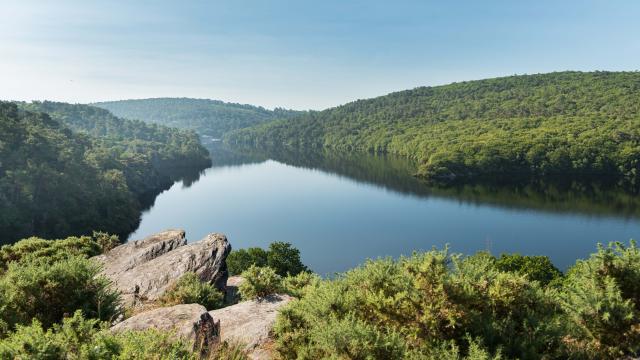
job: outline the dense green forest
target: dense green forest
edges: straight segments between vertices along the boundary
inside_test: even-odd
[[[162,190],[169,186],[173,181],[188,173],[201,170],[210,164],[208,152],[199,142],[197,135],[192,132],[118,119],[106,111],[89,106],[47,102],[13,103],[1,102],[0,107],[0,233],[0,242],[10,242],[29,236],[58,237],[88,233],[98,230],[125,235],[137,226],[141,210]]]
[[[148,122],[175,127],[195,130],[201,135],[205,135],[220,139],[226,132],[259,124],[281,118],[288,118],[300,114],[300,112],[278,108],[271,110],[256,106],[222,102],[217,100],[182,98],[153,98],[151,99],[127,100],[95,103],[94,105],[108,110],[117,116],[129,119],[138,119]]]
[[[229,133],[224,140],[230,143],[318,148],[323,147],[346,151],[386,152],[409,157],[418,162],[417,174],[426,179],[443,182],[487,180],[491,181],[560,176],[587,177],[609,177],[633,185],[638,185],[640,149],[640,72],[561,72],[548,74],[517,76],[466,82],[434,87],[423,87],[366,100],[361,100],[319,112],[310,112],[288,120],[280,120]]]

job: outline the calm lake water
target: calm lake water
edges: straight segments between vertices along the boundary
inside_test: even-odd
[[[309,154],[235,150],[212,144],[211,148],[214,165],[197,178],[176,183],[156,198],[154,205],[143,214],[140,227],[129,239],[137,239],[168,228],[183,228],[189,241],[197,241],[210,232],[225,233],[235,249],[255,246],[266,247],[273,241],[287,241],[300,249],[304,263],[320,274],[340,272],[362,263],[368,258],[408,255],[414,251],[449,245],[451,251],[469,254],[481,250],[488,250],[497,255],[503,252],[517,252],[530,255],[548,255],[561,270],[594,251],[598,242],[626,241],[640,236],[640,199],[620,191],[606,190],[594,185],[567,184],[562,186],[487,187],[471,186],[441,189],[429,187],[411,176],[413,166],[407,160],[369,155],[344,155],[327,152]]]

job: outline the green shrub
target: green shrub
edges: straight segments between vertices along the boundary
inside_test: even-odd
[[[241,297],[246,300],[251,299],[260,299],[272,294],[279,292],[281,289],[281,282],[282,278],[272,269],[268,267],[259,267],[252,265],[251,267],[242,273],[242,277],[246,280],[239,285],[239,292]]]
[[[40,259],[46,259],[50,264],[60,260],[66,259],[72,256],[79,256],[88,257],[98,255],[103,252],[100,244],[92,238],[87,236],[81,237],[71,237],[60,240],[46,240],[34,237],[28,238],[11,245],[5,245],[0,248],[0,273],[7,269],[9,262],[23,262],[28,263]]]
[[[484,347],[479,339],[473,339],[467,336],[468,348],[466,355],[462,354],[460,349],[454,341],[445,342],[434,348],[429,349],[422,352],[416,351],[406,354],[406,358],[411,359],[445,360],[501,360],[504,358],[499,350],[496,354],[492,354]]]
[[[527,275],[530,280],[538,281],[545,286],[552,282],[557,281],[562,277],[562,273],[554,266],[549,258],[545,256],[525,256],[518,254],[501,254],[500,257],[496,259],[496,266],[499,270],[504,271],[515,272]]]
[[[223,293],[214,288],[211,284],[204,282],[193,272],[184,274],[160,299],[160,303],[169,306],[180,304],[199,304],[204,306],[209,310],[216,309],[222,307],[224,298]]]
[[[112,345],[116,350],[114,358],[123,360],[127,359],[154,360],[172,360],[176,359],[189,360],[196,360],[200,358],[198,352],[192,351],[192,344],[182,339],[171,332],[152,329],[148,329],[143,331],[130,331],[114,334],[103,332],[99,334],[98,339],[103,343]]]
[[[249,359],[244,348],[244,345],[240,343],[234,342],[231,343],[224,341],[214,347],[210,352],[206,360],[245,360]]]
[[[447,281],[453,301],[463,315],[459,323],[461,331],[475,339],[481,339],[483,344],[490,353],[501,351],[507,358],[538,359],[541,352],[553,356],[560,350],[561,324],[561,312],[555,300],[538,282],[518,273],[500,271],[492,260],[484,256],[472,256],[464,258],[454,257],[453,262],[454,268],[448,277]],[[458,332],[454,338],[458,344],[462,341]]]
[[[232,250],[226,259],[228,270],[231,275],[239,275],[253,265],[260,267],[263,267],[267,265],[267,253],[264,249],[256,247],[252,247],[246,249]]]
[[[113,235],[103,232],[99,232],[93,231],[93,237],[94,241],[100,246],[102,253],[106,253],[117,246],[121,244],[121,243],[117,235]]]
[[[289,243],[279,242],[274,242],[269,245],[269,249],[267,252],[267,265],[276,271],[275,272],[281,276],[296,275],[304,271],[308,271],[307,267],[303,265],[300,259],[300,251]]]
[[[17,324],[29,324],[34,319],[38,320],[47,329],[66,315],[73,314],[76,310],[80,310],[90,318],[109,320],[115,317],[119,312],[119,295],[109,288],[109,280],[99,275],[99,269],[98,265],[89,260],[79,256],[74,256],[53,263],[41,258],[30,263],[20,262],[10,262],[7,270],[0,278],[0,320],[5,323],[7,328],[11,329]]]
[[[525,359],[538,359],[540,353],[553,353],[559,348],[557,312],[551,297],[546,295],[540,285],[520,274],[498,271],[491,256],[477,255],[465,258],[449,255],[444,251],[431,251],[395,261],[388,259],[371,261],[332,280],[325,280],[314,286],[310,286],[300,300],[292,302],[281,310],[275,326],[276,349],[283,358],[385,358],[389,359],[416,358],[437,358],[444,348],[454,349],[464,356],[482,352],[486,358],[503,355]],[[469,338],[482,340],[482,350],[472,343]]]
[[[35,319],[28,325],[17,325],[16,330],[0,342],[0,358],[5,359],[54,359],[77,358],[88,357],[89,353],[87,346],[98,332],[98,320],[85,320],[79,310],[72,317],[64,319],[61,325],[56,323],[52,328],[45,330],[40,322]]]
[[[269,249],[266,251],[260,248],[254,247],[246,249],[235,250],[230,253],[226,260],[230,275],[238,275],[250,268],[253,265],[260,267],[268,266],[275,270],[279,276],[296,275],[304,271],[308,271],[308,268],[300,261],[300,252],[289,243],[279,242],[275,242],[269,245]]]
[[[29,325],[18,325],[15,331],[0,342],[0,359],[157,359],[199,359],[191,350],[191,344],[182,340],[173,333],[160,331],[152,329],[143,331],[131,331],[114,334],[108,331],[105,324],[100,324],[98,320],[88,320],[83,317],[81,312],[77,310],[71,318],[65,318],[61,324],[56,324],[51,328],[45,330],[39,321],[35,320]]]
[[[569,335],[565,339],[566,344],[571,352],[581,354],[586,358],[598,359],[605,358],[619,358],[640,353],[640,250],[633,241],[630,246],[626,247],[619,243],[612,243],[607,247],[599,246],[598,251],[587,260],[579,261],[568,271],[563,290],[558,295],[563,308],[571,321],[567,322]]]
[[[320,276],[316,274],[306,271],[294,276],[290,275],[283,278],[282,281],[282,291],[292,296],[299,298],[304,296],[308,292],[310,287],[314,287],[318,286],[321,280]]]

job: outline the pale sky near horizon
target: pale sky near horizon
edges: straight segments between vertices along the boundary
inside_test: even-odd
[[[513,1],[509,0],[465,1],[342,1],[338,0],[298,1],[160,1],[0,0],[0,100],[54,100],[74,103],[152,97],[194,97],[293,109],[320,109],[413,87],[508,75],[568,70],[640,70],[640,1]]]

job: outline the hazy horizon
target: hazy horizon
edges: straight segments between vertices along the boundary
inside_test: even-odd
[[[274,108],[279,107],[302,110],[320,110],[360,99],[373,97],[411,88],[519,74],[530,74],[569,70],[584,71],[635,71],[640,47],[634,36],[640,31],[640,3],[628,1],[567,1],[559,4],[548,0],[529,4],[500,1],[485,3],[466,1],[445,4],[433,2],[407,1],[392,4],[368,1],[308,3],[281,1],[207,2],[174,3],[165,1],[101,1],[89,3],[73,0],[44,3],[8,0],[0,17],[0,76],[4,82],[0,95],[1,100],[47,100],[81,103],[164,97],[183,97],[209,99]]]

